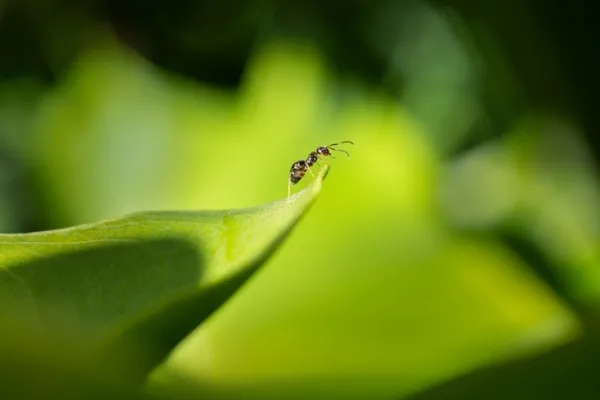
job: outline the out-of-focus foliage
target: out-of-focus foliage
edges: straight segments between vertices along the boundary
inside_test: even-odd
[[[595,372],[598,368],[599,353],[597,332],[595,332],[544,354],[522,360],[518,360],[501,365],[496,365],[473,372],[452,382],[432,388],[410,398],[411,400],[458,399],[532,399],[532,394],[547,399],[566,399],[570,398],[585,399],[595,398],[600,388]]]
[[[351,160],[335,159],[328,189],[310,217],[257,280],[239,295],[213,320],[183,343],[166,366],[218,385],[245,385],[248,381],[279,380],[295,386],[292,391],[301,396],[316,390],[356,396],[397,394],[516,351],[522,341],[541,329],[549,337],[536,343],[543,346],[560,339],[577,325],[568,312],[531,274],[526,273],[517,258],[493,240],[452,234],[440,221],[436,206],[439,159],[411,117],[385,98],[366,92],[337,108],[324,88],[327,72],[314,49],[274,44],[257,54],[238,99],[229,99],[204,87],[185,90],[123,50],[109,45],[84,56],[65,85],[47,98],[36,125],[40,127],[39,170],[67,224],[94,220],[135,210],[134,203],[145,209],[238,207],[254,204],[285,195],[285,174],[290,163],[319,144],[348,139],[355,141]],[[319,386],[310,385],[311,378],[319,381]]]
[[[386,2],[376,6],[348,2],[345,14],[335,9],[265,2],[240,8],[233,27],[218,24],[218,6],[165,6],[162,18],[130,5],[108,7],[113,30],[91,24],[84,37],[68,40],[62,49],[73,57],[49,89],[30,83],[3,89],[0,126],[12,135],[1,135],[0,146],[15,166],[0,174],[0,223],[6,232],[25,226],[63,227],[150,209],[209,210],[248,207],[285,197],[289,166],[319,146],[350,139],[350,161],[341,152],[332,160],[326,191],[270,263],[215,314],[177,346],[150,378],[147,390],[170,394],[173,387],[209,398],[388,399],[403,397],[485,366],[534,357],[531,365],[555,363],[552,353],[594,325],[600,287],[598,242],[600,216],[596,206],[600,195],[592,152],[586,146],[590,122],[574,118],[566,84],[554,63],[536,77],[526,60],[547,60],[549,56],[536,23],[524,29],[531,13],[527,6],[514,6],[514,25],[523,28],[522,43],[494,36],[511,21],[507,7],[489,27],[476,17],[493,18],[493,6],[469,9],[468,1],[440,13],[423,2]],[[496,388],[511,384],[517,394],[562,393],[515,382],[508,363],[480,386],[477,374],[456,392],[441,385],[440,396],[501,394]],[[236,59],[245,55],[239,87],[229,91],[201,81],[218,75],[228,82]],[[580,352],[573,352],[572,374],[595,362]],[[341,18],[328,28],[315,23],[330,12]],[[295,190],[304,188],[313,179],[308,173]],[[503,43],[513,43],[508,57],[503,57]],[[61,48],[60,29],[50,42]],[[530,57],[518,58],[529,48],[538,49]],[[553,86],[542,84],[552,76]],[[543,97],[553,89],[556,97]]]

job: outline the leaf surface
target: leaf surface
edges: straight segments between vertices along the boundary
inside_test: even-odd
[[[313,203],[320,191],[322,182],[329,169],[326,165],[311,185],[291,198],[250,209],[188,212],[182,211],[142,212],[116,219],[64,229],[30,234],[0,235],[0,311],[6,315],[10,313],[39,327],[55,329],[67,323],[83,330],[88,338],[100,344],[102,361],[132,359],[131,375],[123,379],[143,380],[168,354],[180,341],[227,301],[267,260]]]

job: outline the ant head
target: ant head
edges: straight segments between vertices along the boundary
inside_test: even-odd
[[[321,146],[317,148],[316,151],[319,155],[330,156],[331,156],[331,154],[328,148],[323,146]]]

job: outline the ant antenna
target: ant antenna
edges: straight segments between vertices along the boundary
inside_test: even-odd
[[[335,143],[331,144],[327,146],[327,148],[332,150],[342,152],[346,154],[349,159],[350,159],[350,156],[348,152],[344,150],[334,148],[333,146],[336,146],[341,144],[348,143],[353,145],[355,144],[351,141],[341,141],[343,142]]]
[[[329,146],[336,146],[341,144],[348,143],[353,145],[355,144],[351,141],[342,141],[342,142],[330,144]]]

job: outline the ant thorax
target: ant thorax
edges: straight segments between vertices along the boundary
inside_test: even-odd
[[[317,153],[316,152],[311,152],[306,160],[306,164],[309,166],[312,166],[317,162],[319,158]]]

